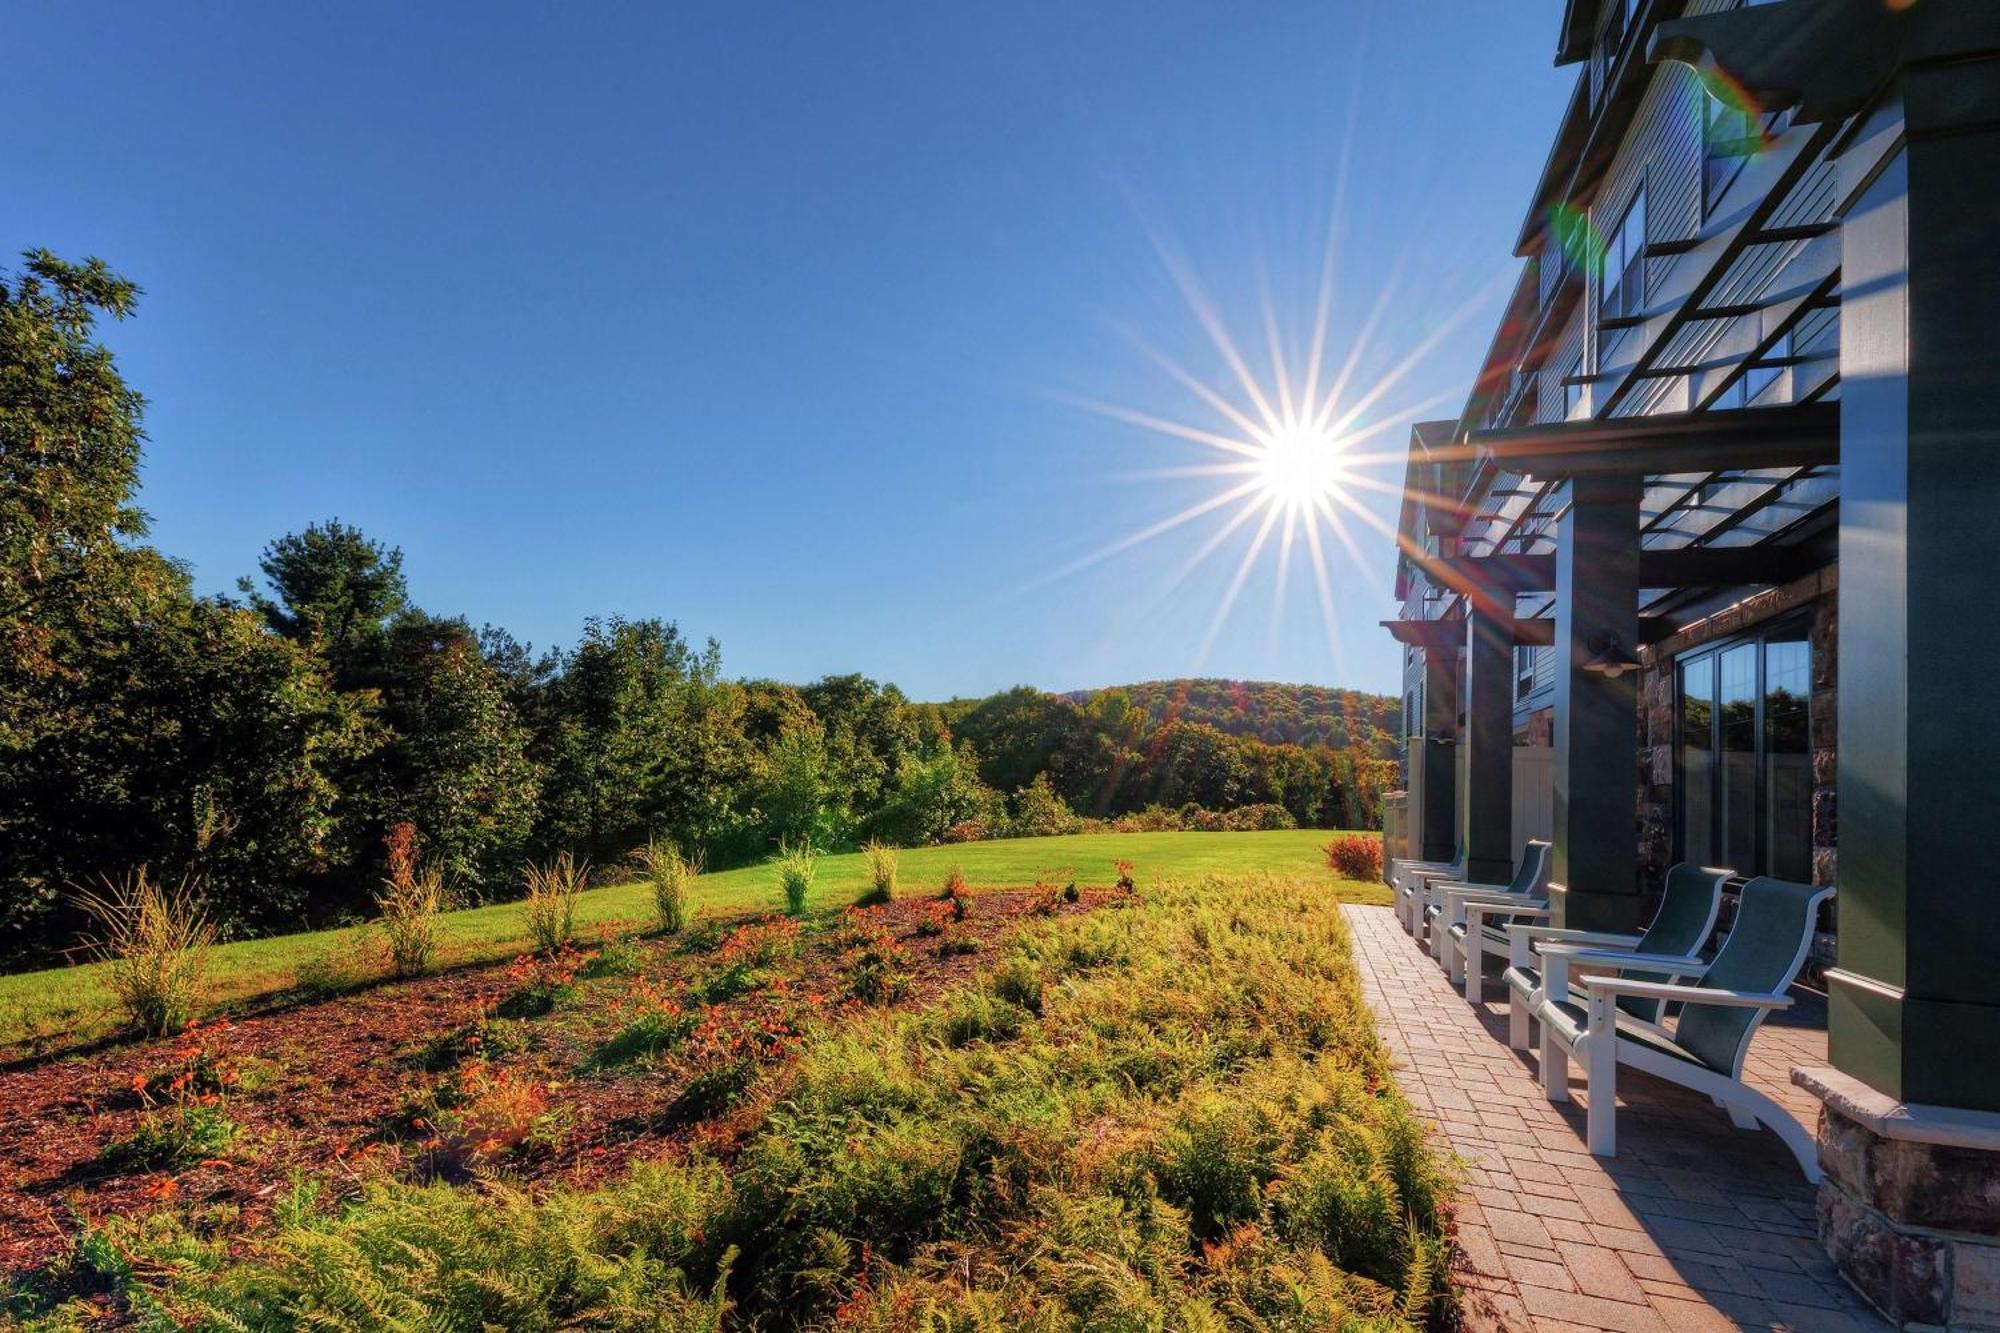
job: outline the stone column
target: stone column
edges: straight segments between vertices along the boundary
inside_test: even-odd
[[[1476,607],[1468,613],[1464,694],[1466,709],[1464,745],[1467,772],[1466,793],[1459,819],[1460,841],[1467,854],[1466,879],[1476,883],[1506,883],[1514,872],[1512,837],[1513,715],[1513,616]]]
[[[1457,849],[1456,796],[1456,738],[1459,691],[1456,654],[1448,648],[1425,648],[1421,714],[1422,735],[1412,740],[1412,755],[1420,755],[1417,771],[1418,826],[1415,831],[1420,860],[1451,861]]]
[[[1591,930],[1631,930],[1638,913],[1636,861],[1638,756],[1637,671],[1612,677],[1586,669],[1593,657],[1610,647],[1629,655],[1636,649],[1641,477],[1575,477],[1563,484],[1565,512],[1557,531],[1555,628],[1554,865],[1551,904],[1558,925]]]

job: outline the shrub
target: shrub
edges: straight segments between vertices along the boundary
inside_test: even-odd
[[[1227,829],[1241,831],[1268,831],[1289,830],[1297,828],[1297,820],[1284,806],[1270,803],[1261,803],[1239,807],[1228,812],[1225,822]]]
[[[441,940],[441,915],[450,908],[453,895],[441,868],[421,864],[417,852],[415,827],[407,822],[396,825],[384,839],[389,871],[374,898],[388,944],[392,969],[400,978],[421,975],[431,967]]]
[[[1372,882],[1380,880],[1383,870],[1383,853],[1381,836],[1372,834],[1348,834],[1334,839],[1325,846],[1328,867],[1344,879]]]
[[[777,867],[778,881],[787,915],[796,917],[804,913],[816,873],[818,855],[809,843],[781,844]]]
[[[524,870],[526,896],[523,904],[525,923],[531,939],[540,952],[552,954],[574,938],[576,913],[581,894],[588,880],[588,863],[578,864],[565,850],[545,864],[529,863]]]
[[[861,906],[885,905],[894,900],[897,883],[898,856],[895,849],[878,841],[870,841],[864,848],[868,865],[870,884],[868,889],[858,900]]]
[[[754,968],[767,968],[779,962],[795,959],[799,952],[800,928],[796,922],[783,917],[770,917],[739,926],[723,941],[718,952],[723,962],[730,964],[741,963]]]
[[[1077,832],[1080,826],[1078,818],[1053,787],[1046,772],[1039,772],[1030,783],[1015,792],[1013,800],[1014,812],[1009,831],[1016,837],[1055,836]]]
[[[673,843],[650,843],[638,853],[638,859],[650,887],[660,930],[667,934],[677,934],[686,929],[693,915],[692,903],[694,882],[701,873],[701,856],[685,857]]]
[[[156,1169],[182,1169],[225,1154],[240,1132],[221,1100],[212,1096],[185,1101],[167,1110],[146,1114],[133,1134],[113,1142],[103,1152],[99,1161],[109,1170],[121,1172]]]
[[[944,832],[940,840],[946,844],[958,844],[988,840],[992,835],[987,825],[981,820],[965,820],[952,824]]]
[[[598,942],[576,970],[577,976],[584,979],[594,979],[613,976],[628,976],[638,972],[642,962],[641,954],[630,941],[617,935],[611,922],[597,928]]]
[[[405,1059],[410,1066],[428,1072],[436,1073],[451,1069],[470,1060],[482,1058],[499,1058],[526,1050],[529,1045],[525,1025],[486,1017],[483,1012],[475,1021],[433,1036],[415,1048]]]
[[[101,891],[78,893],[76,902],[97,921],[101,933],[89,942],[93,953],[106,963],[106,982],[133,1025],[148,1037],[176,1033],[196,1017],[202,996],[209,953],[218,933],[192,880],[171,889],[153,881],[142,866],[121,881],[105,880]]]
[[[1128,894],[1136,892],[1135,865],[1132,861],[1120,858],[1114,861],[1114,868],[1117,876],[1115,884],[1120,891]]]
[[[942,900],[951,900],[966,897],[969,892],[969,885],[966,875],[960,866],[954,865],[947,869],[938,897]]]
[[[481,1060],[467,1063],[433,1093],[431,1114],[416,1121],[416,1127],[432,1132],[427,1147],[458,1161],[476,1161],[503,1156],[531,1143],[551,1147],[560,1141],[568,1119],[561,1108],[552,1108],[547,1086]]]
[[[697,1019],[675,999],[650,983],[640,981],[633,989],[634,1015],[621,1030],[602,1045],[592,1057],[591,1064],[600,1068],[654,1058],[679,1046],[693,1032]]]
[[[891,938],[884,933],[871,940],[847,966],[849,993],[865,1004],[885,1005],[899,998],[907,988],[911,978],[906,952]]]
[[[512,1019],[536,1018],[547,1014],[573,995],[581,957],[573,947],[565,945],[547,955],[522,955],[509,969],[509,975],[517,984],[517,989],[503,1000],[494,1010],[500,1017]]]

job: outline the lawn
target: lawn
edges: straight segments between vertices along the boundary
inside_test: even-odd
[[[61,1177],[78,1209],[44,1223],[75,1232],[0,1299],[43,1331],[136,1322],[160,1327],[859,1330],[1336,1328],[1409,1333],[1444,1317],[1452,1171],[1396,1089],[1361,995],[1336,883],[1311,869],[1282,874],[1146,878],[1139,893],[989,894],[954,925],[944,903],[905,901],[844,920],[758,926],[715,941],[648,939],[626,969],[582,983],[511,1026],[511,1038],[417,1060],[380,1037],[377,1009],[395,1002],[410,1023],[459,1023],[463,1006],[437,1004],[438,977],[209,1034],[267,1066],[256,1087],[224,1079],[213,1102],[243,1127],[230,1141],[163,1166],[104,1160]],[[51,1139],[117,1130],[78,1109],[85,1092],[126,1120],[171,1124],[178,1113],[116,1104],[138,1065],[173,1050],[161,1043],[78,1060],[66,1087],[39,1071]],[[249,1029],[302,1022],[347,1027],[351,1068],[326,1077],[320,1047],[291,1049]],[[339,1109],[333,1144],[298,1143],[298,1104],[321,1080]],[[906,980],[868,1000],[855,981],[890,956]],[[715,997],[778,930],[796,940]],[[633,1025],[700,1013],[638,1048]],[[99,1209],[85,1192],[121,1188],[144,1205]],[[483,1156],[473,1176],[448,1169],[461,1138]],[[984,933],[970,958],[944,942],[973,927]],[[607,1147],[636,1149],[613,1170],[599,1168]]]
[[[900,853],[904,885],[933,889],[952,865],[963,869],[974,888],[1019,887],[1058,875],[1099,886],[1113,883],[1117,859],[1132,861],[1141,886],[1171,876],[1278,874],[1316,880],[1350,901],[1387,901],[1382,885],[1339,880],[1326,870],[1320,849],[1335,835],[1321,829],[1270,832],[1095,834],[910,849]],[[363,984],[384,975],[378,932],[363,926],[234,943],[216,949],[210,966],[211,1001],[224,1007],[243,1006],[293,990],[309,974],[341,986]],[[119,1021],[97,965],[0,977],[0,1054],[24,1055],[63,1049],[110,1034]],[[446,967],[511,957],[529,947],[517,904],[501,903],[452,913],[446,918],[441,958]],[[731,913],[777,906],[778,894],[770,866],[753,866],[702,876],[697,906],[708,913]],[[578,918],[587,931],[605,925],[645,928],[652,911],[645,886],[633,883],[593,890],[585,895]],[[819,864],[813,906],[851,903],[866,883],[865,858],[857,853],[825,857]]]

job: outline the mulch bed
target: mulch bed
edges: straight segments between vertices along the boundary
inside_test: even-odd
[[[808,925],[795,960],[770,966],[760,987],[710,1007],[687,1003],[725,1033],[750,1032],[760,1075],[753,1091],[708,1116],[675,1115],[676,1099],[700,1070],[699,1059],[674,1057],[596,1068],[592,1056],[631,1019],[638,991],[680,996],[723,969],[729,953],[717,937],[759,916],[702,922],[692,938],[628,940],[638,971],[577,981],[549,1013],[505,1021],[512,1040],[476,1058],[545,1098],[558,1127],[538,1141],[498,1150],[444,1142],[422,1122],[424,1100],[455,1073],[436,1056],[437,1039],[468,1031],[519,996],[538,968],[531,962],[479,966],[203,1027],[183,1037],[121,1046],[0,1072],[0,1271],[19,1279],[68,1251],[85,1223],[164,1208],[237,1210],[228,1234],[255,1236],[299,1177],[321,1182],[321,1207],[348,1196],[368,1177],[449,1178],[489,1169],[530,1185],[589,1185],[641,1160],[701,1147],[725,1156],[757,1125],[792,1049],[782,1038],[758,1040],[789,1022],[836,1021],[860,1003],[847,994],[865,933],[887,934],[905,952],[908,983],[893,1004],[918,1007],[980,967],[998,941],[1035,912],[1081,913],[1117,896],[1114,890],[1084,890],[1080,902],[1056,905],[1036,892],[995,890],[975,895],[967,919],[948,926],[949,936],[978,942],[978,952],[945,954],[932,931],[944,905],[919,897],[850,913],[852,921]],[[233,1071],[240,1084],[219,1103],[241,1132],[224,1154],[177,1169],[117,1169],[105,1152],[203,1087],[193,1079],[176,1094],[171,1082],[196,1064]]]

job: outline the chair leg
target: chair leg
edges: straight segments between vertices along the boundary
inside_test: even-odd
[[[1474,1006],[1483,1004],[1484,938],[1476,938],[1473,926],[1469,924],[1467,934],[1459,948],[1463,978],[1465,999]]]
[[[1600,1033],[1585,1042],[1584,1060],[1589,1100],[1586,1112],[1588,1152],[1601,1157],[1616,1157],[1616,1134],[1615,1089],[1617,1062],[1615,1038],[1606,1033]]]
[[[1509,1048],[1516,1051],[1528,1051],[1532,1045],[1532,1020],[1526,998],[1510,990],[1509,1001]]]
[[[1545,1022],[1543,1026],[1540,1068],[1542,1084],[1546,1098],[1550,1103],[1565,1103],[1568,1099],[1568,1057],[1550,1026]]]

